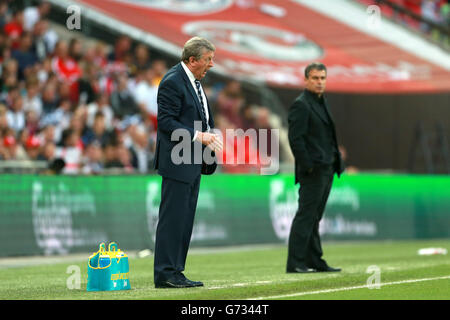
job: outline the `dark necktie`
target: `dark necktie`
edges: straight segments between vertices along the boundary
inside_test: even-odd
[[[206,123],[206,112],[205,112],[203,100],[201,91],[200,82],[199,80],[195,80],[195,82],[197,90],[198,97],[200,101],[203,117]],[[208,131],[209,129],[209,124],[207,123]]]

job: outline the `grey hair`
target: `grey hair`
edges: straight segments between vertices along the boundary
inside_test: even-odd
[[[190,39],[185,43],[182,54],[181,59],[183,61],[188,61],[191,56],[192,56],[197,60],[199,60],[206,50],[207,51],[215,51],[215,47],[209,40],[197,36]]]
[[[305,69],[305,78],[308,78],[309,76],[310,71],[312,70],[325,71],[327,74],[327,69],[325,65],[320,62],[311,62]]]

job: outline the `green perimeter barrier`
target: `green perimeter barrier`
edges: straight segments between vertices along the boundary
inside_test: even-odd
[[[43,254],[62,254],[76,252],[90,252],[96,249],[100,242],[116,241],[125,250],[152,249],[157,221],[161,187],[161,176],[68,176],[9,175],[1,175],[0,180],[0,256]],[[450,176],[387,175],[358,174],[344,176],[335,180],[320,228],[323,240],[349,240],[443,238],[450,236]],[[191,245],[200,246],[231,245],[286,242],[292,220],[298,205],[298,186],[293,184],[293,175],[260,176],[256,175],[224,175],[202,176],[199,199]]]

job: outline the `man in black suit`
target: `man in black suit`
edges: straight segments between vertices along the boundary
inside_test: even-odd
[[[154,266],[154,282],[156,288],[181,288],[203,286],[202,282],[188,280],[183,273],[192,232],[199,191],[201,174],[212,174],[217,166],[216,162],[207,161],[203,157],[206,145],[211,152],[210,156],[214,159],[214,151],[222,150],[222,143],[218,136],[210,131],[214,126],[214,122],[207,99],[200,82],[207,72],[213,65],[215,49],[214,45],[204,38],[194,37],[185,43],[182,54],[181,61],[169,70],[160,83],[157,96],[158,110],[157,118],[158,122],[156,151],[154,163],[154,167],[162,177],[161,201],[159,211],[159,218],[156,232]]]
[[[288,244],[288,255],[286,272],[291,273],[322,272],[335,272],[342,270],[330,267],[322,257],[322,250],[319,232],[319,223],[322,217],[332,185],[334,174],[340,175],[343,171],[344,165],[339,152],[334,123],[324,94],[326,84],[327,70],[323,64],[316,62],[310,64],[305,70],[305,90],[295,101],[289,110],[288,119],[288,133],[290,145],[295,158],[295,183],[300,183],[299,196],[299,206],[291,226]]]

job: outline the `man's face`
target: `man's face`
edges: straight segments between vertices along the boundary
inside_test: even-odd
[[[214,52],[212,51],[205,51],[199,60],[196,60],[195,57],[190,57],[189,60],[190,69],[194,75],[197,80],[201,80],[206,74],[208,70],[214,66],[213,60],[214,56]]]
[[[317,70],[313,69],[309,72],[309,76],[305,79],[305,83],[306,89],[320,96],[324,93],[326,85],[326,71],[324,70]]]

